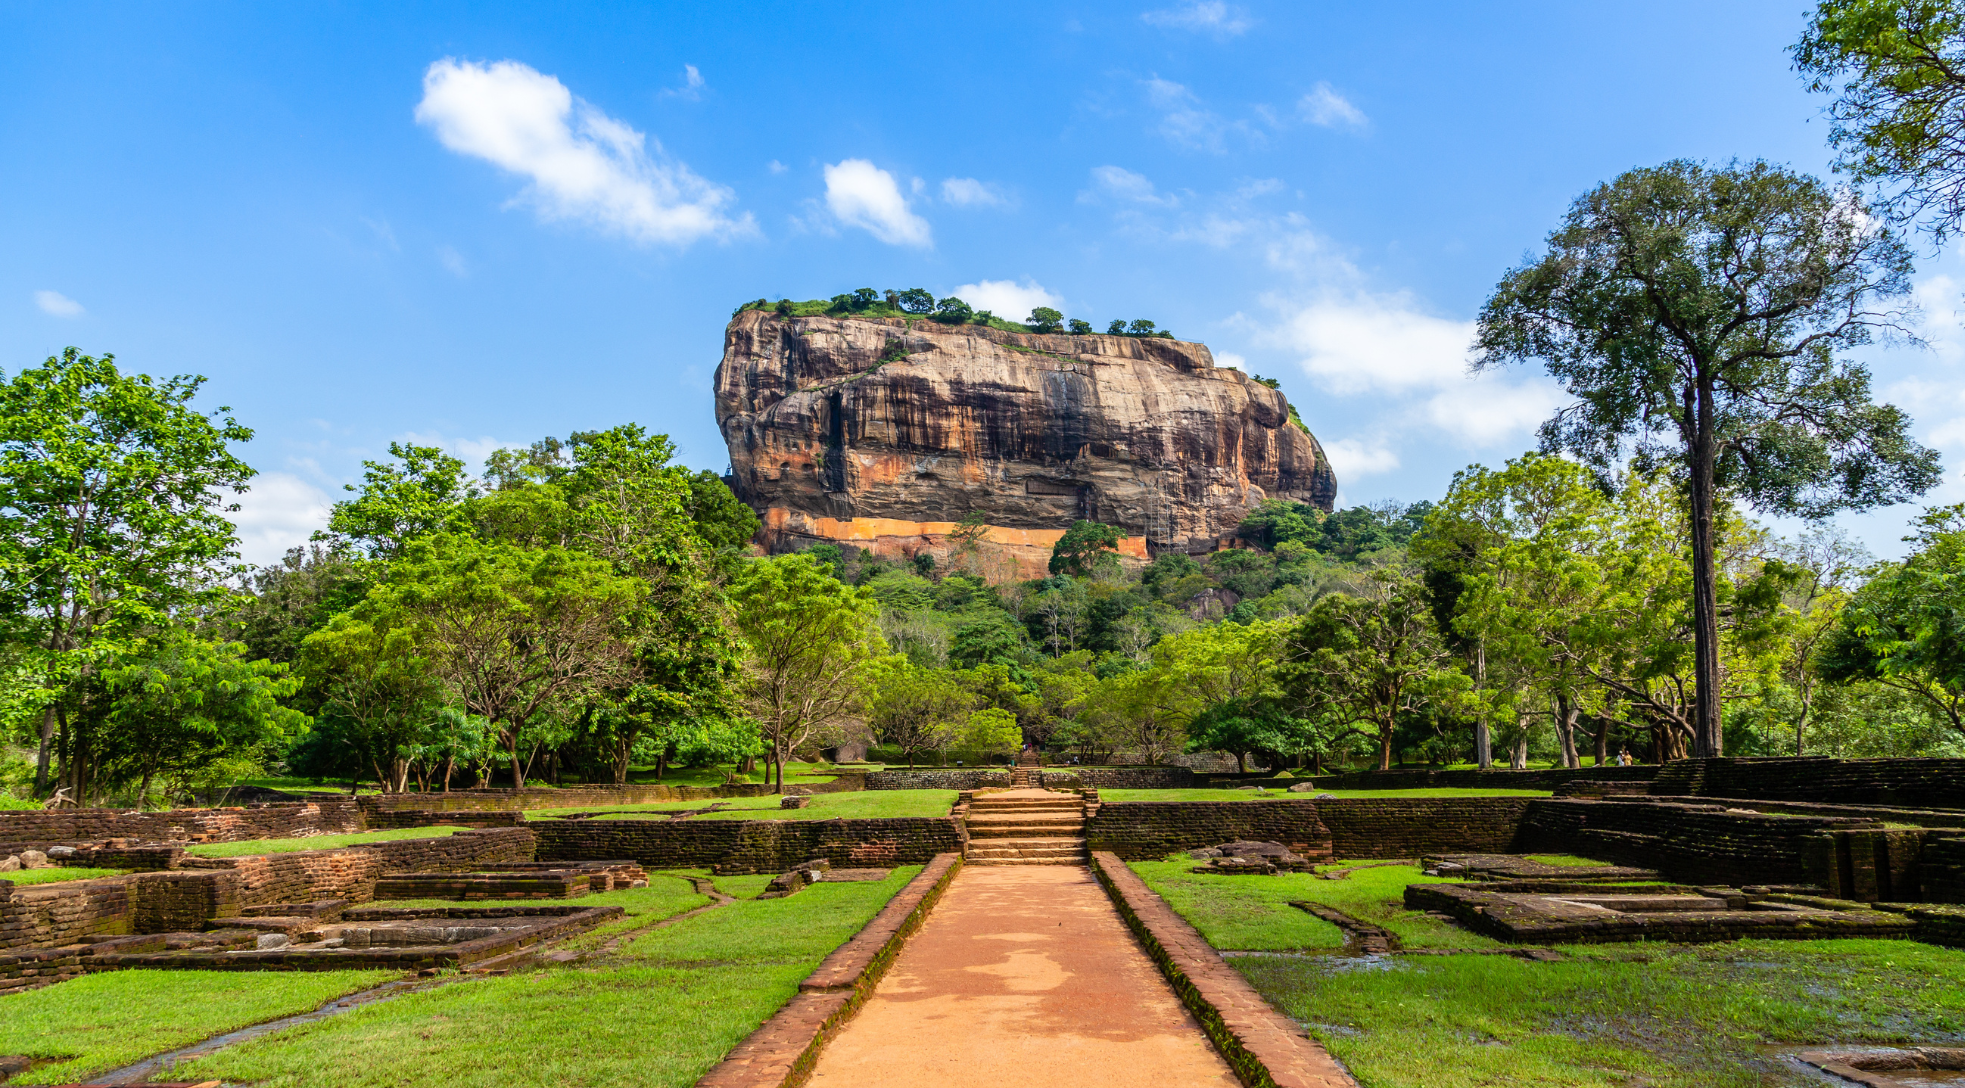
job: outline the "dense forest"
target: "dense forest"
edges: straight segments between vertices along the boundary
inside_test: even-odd
[[[401,444],[367,470],[315,541],[268,568],[240,567],[223,503],[253,475],[228,449],[251,432],[222,414],[192,411],[196,379],[153,380],[71,351],[6,383],[0,569],[5,611],[0,654],[1,802],[163,803],[261,774],[425,791],[530,782],[619,781],[684,765],[752,774],[860,741],[891,762],[1001,761],[1032,744],[1063,760],[1156,762],[1193,752],[1227,753],[1251,768],[1482,764],[1684,758],[1693,742],[1691,569],[1683,489],[1666,475],[1606,474],[1546,453],[1461,472],[1438,501],[1322,511],[1272,499],[1249,513],[1234,549],[1137,561],[1118,554],[1119,528],[1080,521],[1056,545],[1047,578],[990,585],[978,512],[954,532],[946,554],[891,561],[825,544],[778,557],[752,554],[756,517],[712,474],[674,465],[671,443],[630,424],[494,453],[478,476],[440,449]],[[1924,512],[1907,561],[1880,564],[1828,528],[1781,540],[1722,498],[1716,530],[1727,754],[1965,755],[1957,642],[1965,510]]]

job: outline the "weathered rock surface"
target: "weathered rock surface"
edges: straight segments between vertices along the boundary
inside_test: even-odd
[[[733,488],[765,520],[762,543],[775,550],[817,540],[851,541],[880,553],[947,552],[949,530],[970,511],[980,511],[992,528],[985,541],[1042,558],[1062,531],[1080,517],[1118,525],[1133,537],[1122,550],[1143,558],[1149,550],[1207,551],[1233,530],[1257,501],[1276,496],[1330,508],[1337,484],[1314,437],[1292,421],[1285,397],[1232,368],[1217,368],[1204,344],[1155,338],[1021,334],[921,320],[783,316],[752,309],[732,319],[716,379],[716,416],[730,451]]]

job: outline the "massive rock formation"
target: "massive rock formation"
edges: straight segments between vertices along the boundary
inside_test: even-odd
[[[1232,368],[1218,368],[1202,344],[1158,338],[1024,334],[917,319],[798,316],[748,309],[731,320],[716,378],[716,417],[729,448],[733,489],[764,518],[761,543],[774,551],[816,540],[848,541],[884,554],[947,553],[953,524],[977,510],[990,527],[983,540],[1016,554],[1019,577],[1039,573],[1052,541],[1077,518],[1116,524],[1132,536],[1123,550],[1142,558],[1151,552],[1212,550],[1264,498],[1285,497],[1330,509],[1336,482],[1314,437],[1293,420],[1284,396]]]

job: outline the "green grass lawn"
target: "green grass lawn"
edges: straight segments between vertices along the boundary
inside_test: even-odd
[[[468,982],[381,1002],[179,1065],[177,1079],[220,1078],[264,1088],[557,1088],[561,1086],[685,1088],[788,999],[822,958],[859,929],[920,869],[908,866],[879,883],[818,884],[784,900],[744,901],[700,914],[635,938],[602,963]]]
[[[461,828],[445,826],[413,828],[402,828],[369,832],[324,835],[296,838],[252,840],[236,842],[195,844],[187,847],[187,854],[214,858],[328,849],[404,839],[446,837]]]
[[[1188,870],[1202,863],[1181,856],[1176,860],[1130,863],[1133,869],[1216,948],[1227,950],[1337,949],[1344,943],[1341,930],[1288,904],[1291,899],[1319,903],[1392,931],[1408,949],[1480,949],[1501,947],[1497,942],[1403,907],[1403,891],[1409,883],[1456,882],[1424,875],[1414,866],[1400,865],[1358,870],[1339,880],[1326,880],[1311,874],[1286,873],[1267,876],[1194,874]],[[1352,860],[1336,867],[1363,863]]]
[[[957,795],[954,790],[878,790],[813,795],[809,804],[803,809],[781,809],[778,796],[727,799],[728,808],[687,819],[808,820],[935,816],[946,816]],[[601,819],[663,818],[664,814],[707,807],[714,801],[674,801],[615,806],[592,806],[535,810],[527,814],[529,819],[545,818],[575,812],[605,811]]]
[[[46,988],[0,997],[0,1054],[70,1059],[40,1067],[9,1080],[9,1084],[56,1084],[70,1082],[252,1024],[312,1010],[332,998],[378,985],[398,974],[380,971],[282,972],[174,971],[133,970],[92,974]]]
[[[1526,856],[1528,860],[1551,866],[1564,867],[1596,867],[1611,864],[1579,856],[1559,854],[1534,854]]]
[[[710,902],[710,897],[695,892],[692,884],[680,874],[650,873],[648,888],[624,889],[565,899],[533,901],[551,905],[600,906],[619,906],[625,911],[622,918],[605,924],[570,941],[567,947],[575,947],[575,943],[591,944],[616,933],[680,914]],[[363,906],[390,908],[423,908],[479,905],[468,902],[433,899],[376,900]],[[700,871],[695,875],[707,875],[707,871]]]
[[[73,881],[99,879],[122,875],[132,870],[107,868],[67,867],[49,869],[21,870],[0,874],[0,879],[13,883],[16,887]]]
[[[1290,793],[1282,789],[1271,789],[1262,794],[1245,789],[1191,788],[1185,789],[1114,789],[1100,788],[1100,801],[1211,801],[1309,799],[1322,792],[1338,798],[1433,798],[1506,796],[1551,797],[1551,790],[1424,788],[1383,790],[1320,790],[1313,793]]]
[[[1840,941],[1757,941],[1691,946],[1647,945],[1566,946],[1563,962],[1529,962],[1501,956],[1394,957],[1374,970],[1351,969],[1341,960],[1241,957],[1232,961],[1278,1008],[1299,1020],[1361,1079],[1374,1088],[1466,1088],[1505,1084],[1515,1088],[1631,1088],[1761,1088],[1802,1082],[1766,1051],[1781,1044],[1956,1044],[1965,1034],[1965,952],[1904,941],[1844,940]]]

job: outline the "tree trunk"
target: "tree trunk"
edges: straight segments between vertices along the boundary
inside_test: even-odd
[[[1246,774],[1246,755],[1242,752],[1236,752],[1238,770],[1238,774]]]
[[[784,791],[784,774],[786,757],[788,753],[782,749],[774,751],[774,760],[776,764],[776,793],[782,795]]]
[[[153,771],[147,766],[142,777],[136,801],[136,807],[139,812],[143,811],[153,777]]]
[[[1389,719],[1379,726],[1379,746],[1378,771],[1389,771],[1391,767],[1394,722]]]
[[[1526,720],[1518,722],[1519,728],[1511,753],[1510,770],[1526,770],[1529,738]]]
[[[1599,716],[1598,724],[1595,734],[1595,765],[1599,767],[1604,766],[1608,758],[1608,742],[1611,720],[1608,715]]]
[[[1575,742],[1576,723],[1580,712],[1576,706],[1565,694],[1557,698],[1556,724],[1563,766],[1568,769],[1577,769],[1582,766]]]
[[[508,760],[512,777],[513,789],[523,789],[524,774],[517,748],[517,738],[515,728],[507,737]]]
[[[39,749],[36,768],[35,793],[36,798],[46,796],[49,788],[49,776],[51,757],[57,729],[57,716],[55,707],[51,705],[45,709],[39,733]]]
[[[442,792],[447,793],[451,791],[451,780],[454,768],[455,755],[454,751],[446,755],[443,775]]]
[[[1713,436],[1713,393],[1708,379],[1687,390],[1688,401],[1696,397],[1694,428],[1689,452],[1695,657],[1694,752],[1701,757],[1722,756],[1722,723],[1720,697],[1720,655],[1713,528],[1715,454]]]
[[[1478,769],[1484,771],[1492,769],[1492,738],[1489,724],[1483,715],[1475,721],[1475,759]]]

